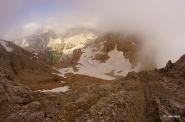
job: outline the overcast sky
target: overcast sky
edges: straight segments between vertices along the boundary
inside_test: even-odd
[[[160,64],[164,64],[168,59],[176,60],[180,56],[185,53],[185,0],[0,0],[0,38],[4,38],[10,40],[34,33],[40,29],[44,27],[51,28],[60,32],[64,31],[66,28],[77,27],[81,26],[86,27],[99,29],[106,31],[118,31],[126,33],[134,33],[140,35],[144,35],[148,49],[152,48],[156,48],[157,52],[159,50],[158,57]]]

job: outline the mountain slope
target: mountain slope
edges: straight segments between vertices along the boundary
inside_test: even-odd
[[[40,82],[44,82],[55,81],[59,79],[59,77],[51,74],[57,72],[49,66],[47,65],[39,59],[36,54],[29,52],[24,49],[17,46],[11,42],[6,41],[4,40],[0,40],[0,68],[1,74],[6,76],[8,79],[23,83],[23,84],[37,86],[37,83]]]

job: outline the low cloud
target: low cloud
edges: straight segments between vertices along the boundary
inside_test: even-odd
[[[138,0],[94,0],[90,1],[84,0],[75,0],[65,1],[66,0],[57,3],[62,5],[64,1],[73,6],[69,11],[65,12],[59,10],[51,16],[46,19],[37,18],[33,17],[31,21],[29,20],[26,24],[25,22],[9,32],[7,30],[7,36],[13,35],[14,38],[19,36],[21,32],[23,36],[32,33],[40,28],[47,26],[57,31],[62,32],[68,28],[83,27],[91,28],[99,30],[106,32],[113,31],[120,32],[126,34],[133,34],[137,35],[141,37],[144,43],[144,47],[143,52],[150,52],[151,57],[156,57],[155,59],[159,67],[163,66],[170,58],[174,61],[178,59],[181,55],[185,53],[185,1],[183,0]],[[18,7],[22,4],[21,0],[17,0],[21,3],[16,7]],[[8,34],[10,32],[13,34]],[[3,12],[4,14],[7,12]]]
[[[40,27],[40,25],[34,22],[31,22],[29,23],[25,25],[24,25],[22,29],[23,29],[24,35],[29,35],[34,34],[37,30],[38,32],[38,30]]]

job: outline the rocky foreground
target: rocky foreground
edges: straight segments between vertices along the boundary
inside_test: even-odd
[[[73,75],[65,80],[64,85],[70,85],[70,90],[64,93],[57,93],[34,91],[33,89],[9,80],[4,75],[0,76],[0,121],[3,122],[161,122],[185,122],[185,54],[177,62],[173,63],[170,60],[167,64],[166,67],[158,70],[137,72],[131,72],[125,77],[112,81],[108,81],[90,77],[81,75]]]

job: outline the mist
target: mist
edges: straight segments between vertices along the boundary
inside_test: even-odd
[[[67,2],[72,5],[72,9],[64,12],[60,10],[56,11],[51,15],[46,18],[42,18],[42,15],[36,15],[32,14],[28,19],[20,20],[19,24],[15,24],[10,27],[2,26],[5,28],[0,31],[2,38],[6,39],[11,40],[32,34],[45,27],[49,28],[58,32],[63,32],[70,28],[81,27],[93,29],[105,32],[116,32],[123,33],[126,35],[135,35],[142,39],[143,47],[142,52],[147,54],[147,55],[151,56],[152,60],[155,60],[158,66],[161,67],[165,65],[168,60],[172,60],[174,62],[183,54],[185,54],[185,0],[120,0],[95,0],[91,1],[83,0],[76,0],[64,1],[55,0],[53,2],[57,2],[57,4],[61,4],[62,8],[63,4]],[[12,2],[12,9],[8,10],[3,9],[1,13],[1,20],[5,20],[14,15],[20,13],[20,11],[24,6],[24,1],[19,0],[19,3],[14,5]],[[38,3],[34,1],[34,5]]]
[[[147,53],[151,56],[154,61],[155,59],[159,68],[165,65],[167,61],[171,59],[174,63],[181,55],[185,53],[185,0],[142,0],[138,1],[134,0],[120,0],[110,1],[102,0],[100,1],[95,1],[87,6],[87,4],[83,4],[88,10],[92,12],[93,15],[98,15],[100,19],[98,27],[107,31],[116,31],[121,32],[127,34],[133,34],[138,36],[144,43],[142,52]],[[147,58],[143,60],[148,60]]]

